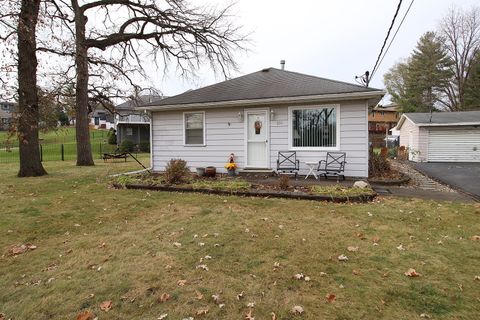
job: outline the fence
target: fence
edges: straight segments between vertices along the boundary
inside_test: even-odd
[[[74,141],[69,143],[40,144],[40,153],[42,161],[65,161],[76,160],[77,155],[76,144]],[[16,146],[0,144],[0,163],[19,163],[19,150],[18,145]],[[104,143],[92,143],[92,152],[94,159],[101,159],[103,153],[113,153],[118,146]]]

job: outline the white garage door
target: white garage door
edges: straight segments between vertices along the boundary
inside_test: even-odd
[[[480,162],[480,129],[475,129],[467,130],[463,129],[453,130],[442,130],[429,130],[428,159],[429,162]]]

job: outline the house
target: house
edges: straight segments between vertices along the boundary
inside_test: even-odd
[[[400,145],[408,148],[409,154],[409,160],[416,162],[480,162],[480,111],[468,111],[464,112],[445,112],[423,113],[407,113],[402,115],[396,128],[400,131]]]
[[[378,105],[371,109],[369,113],[368,120],[369,139],[373,147],[385,147],[385,140],[386,136],[390,134],[391,129],[396,126],[400,117],[399,106],[395,104],[389,104],[391,105],[384,106]]]
[[[143,111],[135,110],[136,107],[162,99],[164,97],[157,95],[142,95],[135,99],[130,100],[116,106],[115,108],[116,112],[115,119],[115,127],[117,135],[117,144],[120,145],[125,140],[129,140],[138,145],[142,142],[150,142],[150,116]]]
[[[150,111],[152,115],[151,122],[152,170],[161,172],[171,158],[180,158],[186,160],[192,171],[197,167],[215,166],[219,172],[226,172],[224,165],[230,153],[234,153],[237,164],[243,170],[262,169],[275,170],[279,151],[293,150],[297,152],[297,157],[300,161],[300,174],[307,174],[307,166],[305,162],[318,161],[325,158],[328,151],[339,151],[346,152],[347,161],[345,176],[368,177],[368,108],[377,104],[386,92],[381,90],[289,71],[272,68],[268,68],[260,71],[195,90],[190,91],[149,104],[139,109]]]
[[[108,110],[101,106],[99,106],[94,109],[90,115],[90,126],[95,128],[96,129],[110,129],[114,127],[114,117],[112,113]]]
[[[4,101],[0,101],[0,131],[7,130],[8,130],[13,120],[13,117],[16,110],[16,104],[14,103]]]

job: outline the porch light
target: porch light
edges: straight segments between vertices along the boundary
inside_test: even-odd
[[[270,120],[274,120],[275,112],[273,109],[270,109]]]
[[[239,120],[242,121],[243,121],[243,119],[244,115],[242,111],[238,112],[238,116],[237,114]]]

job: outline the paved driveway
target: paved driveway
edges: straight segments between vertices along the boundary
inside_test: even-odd
[[[474,196],[478,200],[480,200],[480,163],[412,163],[415,169],[434,179],[450,186],[468,193]]]

